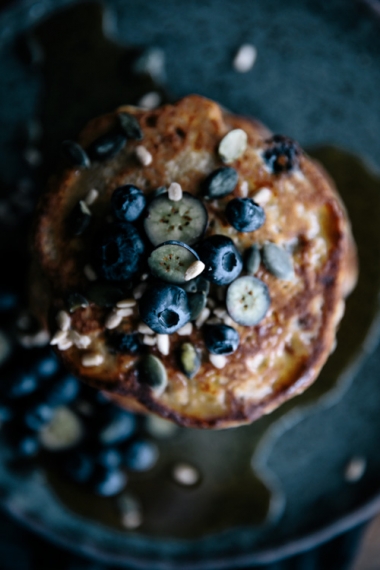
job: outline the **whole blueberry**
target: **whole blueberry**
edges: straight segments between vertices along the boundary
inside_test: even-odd
[[[289,138],[281,135],[274,135],[272,138],[266,141],[268,148],[263,152],[263,157],[270,170],[275,174],[279,174],[283,172],[289,172],[298,166],[298,158],[300,154],[300,149],[296,142]]]
[[[139,337],[137,333],[123,333],[118,331],[114,331],[110,330],[112,331],[107,331],[107,342],[111,350],[118,353],[131,354],[139,354],[141,347],[141,343]]]
[[[158,459],[159,454],[158,447],[152,442],[147,440],[139,439],[129,445],[125,452],[124,459],[125,466],[130,470],[139,472],[149,470],[154,466]]]
[[[79,483],[83,483],[88,482],[94,471],[95,467],[95,462],[93,457],[88,453],[82,450],[76,450],[76,451],[69,453],[64,464],[65,471],[70,478],[74,481]]]
[[[106,468],[111,469],[119,467],[122,461],[122,456],[120,450],[116,448],[111,447],[109,448],[105,448],[100,450],[96,457],[96,463]]]
[[[238,348],[240,337],[238,331],[232,327],[222,324],[210,325],[204,327],[204,338],[207,349],[210,353],[220,355],[225,355],[233,353]]]
[[[23,369],[21,366],[16,368],[6,381],[3,388],[5,395],[9,398],[20,398],[30,394],[35,391],[38,387],[38,380],[37,376],[33,370],[27,368]]]
[[[262,207],[257,204],[250,198],[234,198],[226,205],[226,216],[230,224],[237,230],[241,232],[251,232],[257,230],[264,224],[266,216]]]
[[[54,412],[52,407],[44,403],[36,403],[30,408],[26,411],[24,418],[25,423],[28,428],[34,431],[38,431],[47,423],[52,419]]]
[[[122,281],[130,279],[140,268],[145,247],[139,233],[135,227],[128,223],[123,224],[115,224],[105,230],[97,239],[94,247],[95,263],[98,271],[103,278],[110,281]]]
[[[16,454],[21,458],[25,458],[34,456],[39,452],[40,446],[38,438],[36,434],[32,433],[27,433],[22,435],[21,435],[14,440],[13,443]]]
[[[127,482],[127,476],[122,470],[117,468],[109,469],[105,467],[98,466],[95,471],[91,485],[94,492],[100,496],[105,497],[113,496],[121,492],[124,488]]]
[[[136,416],[130,412],[120,409],[115,406],[110,406],[107,410],[106,416],[102,427],[99,432],[98,436],[99,440],[102,445],[114,445],[131,438],[136,429]]]
[[[222,235],[213,235],[201,242],[198,248],[198,253],[201,260],[205,265],[202,277],[218,285],[225,285],[230,283],[240,275],[243,266],[241,256],[231,239]]]
[[[54,375],[58,372],[59,368],[59,363],[54,353],[50,352],[46,353],[39,359],[37,361],[34,368],[37,375],[41,378],[48,378]]]
[[[146,205],[146,199],[142,191],[135,186],[128,184],[129,185],[122,186],[116,189],[113,194],[111,200],[111,205],[114,216],[123,222],[132,222],[138,219],[142,213]]]
[[[67,374],[60,378],[50,385],[46,390],[44,397],[44,401],[51,406],[59,406],[66,405],[72,402],[77,396],[79,392],[80,387],[79,382],[74,376]]]
[[[187,323],[191,317],[187,294],[182,288],[174,285],[159,284],[153,289],[146,291],[140,300],[139,309],[141,318],[151,329],[160,334],[172,334]]]

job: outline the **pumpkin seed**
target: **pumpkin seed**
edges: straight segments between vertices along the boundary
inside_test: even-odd
[[[222,167],[212,172],[206,179],[204,183],[204,193],[208,198],[213,199],[221,198],[231,193],[237,185],[238,179],[238,173],[234,168],[228,167]]]
[[[160,396],[164,391],[168,382],[167,373],[166,369],[160,359],[150,354],[140,360],[138,371],[140,382],[151,387],[156,396]]]
[[[267,269],[275,276],[280,279],[289,280],[293,279],[294,273],[292,259],[289,253],[284,248],[270,242],[263,245],[263,261]]]
[[[140,125],[136,117],[128,112],[122,112],[118,114],[119,123],[121,127],[128,139],[139,140],[143,140],[143,133],[141,129]]]
[[[88,153],[92,160],[101,161],[107,160],[112,158],[119,153],[126,143],[127,139],[124,133],[117,132],[113,131],[105,134],[101,136],[92,143],[88,148]]]
[[[244,264],[246,272],[251,275],[255,275],[259,268],[261,260],[260,251],[258,244],[254,244],[246,250],[244,257]]]
[[[196,375],[200,368],[201,362],[199,354],[191,343],[183,343],[180,348],[180,368],[188,378],[192,378]]]
[[[196,320],[206,306],[207,302],[207,296],[203,293],[198,292],[196,293],[188,293],[188,302],[190,310],[191,316],[190,320]]]
[[[64,157],[70,164],[70,165],[85,168],[89,168],[91,163],[89,158],[85,150],[77,143],[73,141],[69,140],[62,141],[61,150]]]

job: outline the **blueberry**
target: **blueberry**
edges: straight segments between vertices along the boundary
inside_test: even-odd
[[[70,165],[84,168],[88,168],[90,165],[90,161],[87,154],[83,148],[77,143],[70,140],[66,140],[62,142],[61,150],[64,157]]]
[[[204,193],[209,199],[221,198],[231,193],[237,185],[238,179],[238,174],[236,170],[230,167],[222,167],[212,172],[206,179],[204,183]]]
[[[231,239],[222,235],[213,235],[205,240],[199,245],[197,250],[201,260],[206,266],[201,276],[218,285],[226,285],[236,279],[242,270],[242,258]]]
[[[137,333],[124,333],[117,331],[108,331],[107,336],[107,341],[110,348],[112,352],[114,351],[119,353],[130,354],[138,354],[141,349],[141,343],[139,337]]]
[[[157,333],[162,334],[172,334],[187,323],[191,317],[187,294],[182,288],[174,285],[167,285],[159,284],[153,289],[147,290],[141,298],[139,307],[141,319],[153,330]]]
[[[150,470],[157,462],[159,454],[158,447],[154,443],[147,440],[140,439],[135,441],[130,445],[128,447],[125,453],[124,459],[125,465],[129,470],[138,472]]]
[[[38,387],[38,379],[36,374],[31,370],[21,368],[23,367],[18,367],[10,377],[9,381],[7,381],[4,387],[4,391],[6,396],[10,398],[20,398],[30,394],[35,391]]]
[[[87,150],[88,154],[92,160],[101,161],[107,160],[112,158],[121,151],[125,144],[127,140],[125,135],[121,132],[114,131],[105,134],[101,136],[92,143]]]
[[[38,452],[40,448],[40,445],[36,434],[28,433],[18,436],[13,443],[15,451],[18,456],[23,458],[35,456]]]
[[[34,369],[38,377],[43,378],[48,378],[54,376],[58,372],[59,368],[59,363],[56,356],[52,353],[48,353],[36,362]]]
[[[226,205],[226,216],[230,224],[237,230],[241,232],[251,232],[260,228],[265,223],[265,213],[262,207],[257,204],[250,198],[234,198]]]
[[[94,459],[91,455],[87,453],[82,450],[78,450],[68,454],[67,458],[64,465],[64,468],[69,477],[74,481],[80,483],[85,483],[89,481],[93,473],[95,468],[95,464]]]
[[[136,429],[136,415],[118,408],[115,406],[111,406],[107,411],[106,418],[98,436],[101,444],[106,445],[114,445],[127,440],[132,437]]]
[[[266,141],[269,146],[263,153],[264,160],[270,169],[275,175],[283,172],[288,172],[294,169],[298,164],[298,159],[300,152],[298,145],[290,138],[280,135],[276,135],[267,141]]]
[[[120,126],[126,135],[128,139],[142,140],[143,136],[143,133],[136,117],[126,112],[120,112],[118,115]]]
[[[94,492],[100,496],[105,497],[113,496],[121,492],[125,488],[127,481],[127,475],[119,468],[110,469],[100,466],[96,468],[91,485]]]
[[[146,203],[146,198],[140,189],[135,186],[128,184],[129,185],[122,186],[116,189],[113,194],[111,200],[111,206],[114,216],[121,221],[126,222],[132,222],[138,219],[144,210]]]
[[[46,390],[44,398],[45,402],[51,406],[59,406],[66,405],[72,402],[77,396],[79,392],[80,387],[79,382],[74,376],[67,374],[57,380],[51,385]]]
[[[142,257],[145,247],[143,242],[136,228],[128,223],[123,224],[116,224],[109,228],[99,237],[95,247],[95,263],[100,274],[104,279],[112,281],[120,281],[127,280],[133,276],[139,269],[142,261]]]
[[[237,330],[232,327],[222,324],[210,325],[204,327],[204,338],[207,349],[210,353],[220,355],[226,355],[235,352],[239,345],[240,336]]]
[[[108,469],[112,469],[120,466],[122,460],[122,456],[120,451],[116,448],[106,448],[101,450],[96,456],[96,463]]]
[[[0,403],[0,424],[6,423],[7,422],[14,418],[14,413],[12,407],[9,406],[4,403]]]
[[[47,423],[52,419],[54,412],[52,407],[44,403],[37,403],[27,410],[24,417],[24,421],[27,427],[33,431],[37,431],[43,427]]]

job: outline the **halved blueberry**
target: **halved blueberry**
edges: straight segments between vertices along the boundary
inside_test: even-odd
[[[172,240],[159,245],[151,254],[148,259],[148,264],[153,275],[165,281],[177,284],[181,284],[186,282],[185,275],[186,271],[195,261],[199,260],[198,254],[189,246],[182,242]]]
[[[251,232],[257,230],[264,224],[266,217],[263,208],[257,204],[250,198],[235,198],[228,202],[226,209],[226,216],[230,224],[237,230],[241,232]]]
[[[116,218],[123,222],[132,222],[138,219],[144,209],[146,204],[146,200],[145,196],[141,190],[135,186],[130,184],[127,184],[116,189],[112,194],[111,203],[112,210]]]
[[[231,283],[241,273],[243,265],[241,256],[231,239],[222,235],[214,235],[201,242],[197,249],[200,259],[206,266],[202,274],[204,278],[218,285],[225,285]]]
[[[216,325],[208,325],[204,327],[204,338],[207,349],[210,353],[220,355],[226,355],[235,352],[239,345],[240,337],[239,333],[232,327],[222,324]]]
[[[141,318],[151,329],[160,334],[172,334],[187,323],[191,317],[188,299],[186,292],[178,286],[159,284],[153,289],[148,289],[141,298],[139,307]]]
[[[157,445],[150,441],[141,439],[135,441],[130,445],[128,447],[125,453],[124,459],[125,465],[129,470],[141,472],[142,471],[146,471],[152,468],[158,460],[159,453]]]
[[[234,168],[228,167],[222,167],[216,170],[215,170],[208,176],[204,182],[204,192],[207,197],[211,199],[216,199],[221,198],[233,192],[238,182],[238,173]]]
[[[180,241],[190,245],[197,241],[203,234],[206,228],[208,220],[208,216],[206,208],[200,200],[188,193],[183,193],[182,198],[178,201],[173,201],[169,199],[167,194],[160,195],[153,199],[148,206],[144,226],[145,231],[152,244],[156,246],[170,240]]]
[[[229,287],[227,291],[226,302],[227,310],[229,314],[236,323],[245,326],[252,326],[257,324],[265,317],[270,305],[270,297],[267,285],[262,281],[252,276],[244,276],[235,280]]]
[[[275,135],[265,143],[269,146],[263,153],[263,158],[270,169],[275,175],[284,172],[288,172],[294,169],[298,164],[298,159],[300,152],[300,150],[296,142],[289,138],[281,135]]]
[[[123,224],[115,224],[111,228],[107,228],[103,234],[99,236],[94,248],[95,258],[95,263],[98,271],[104,279],[112,281],[120,281],[127,280],[135,274],[140,268],[145,247],[144,243],[135,227],[128,223]]]
[[[117,131],[113,131],[105,134],[101,136],[97,139],[91,143],[87,150],[88,154],[92,160],[101,161],[107,160],[114,157],[124,146],[127,140],[126,136],[122,133]]]

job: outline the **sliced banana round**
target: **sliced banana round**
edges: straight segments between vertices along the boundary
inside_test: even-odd
[[[83,437],[84,433],[84,429],[81,421],[75,413],[66,406],[62,406],[55,409],[53,417],[51,421],[43,427],[39,433],[39,439],[42,446],[50,451],[61,451],[73,447],[79,443]]]
[[[186,282],[185,274],[188,269],[195,261],[199,260],[198,254],[190,247],[185,243],[173,240],[163,243],[154,249],[148,259],[148,264],[151,271],[154,276],[170,283],[181,284]]]
[[[147,235],[152,244],[156,246],[170,240],[180,241],[189,244],[196,242],[203,234],[207,226],[208,218],[207,210],[201,201],[197,198],[188,193],[183,193],[182,198],[177,201],[170,200],[167,193],[155,197],[147,207],[146,216],[144,222],[144,228]]]
[[[237,323],[244,326],[252,326],[257,324],[265,317],[270,305],[270,299],[269,290],[266,284],[262,281],[252,276],[244,276],[235,280],[227,289],[226,302],[227,310],[232,319]]]

